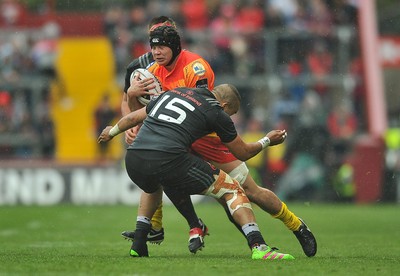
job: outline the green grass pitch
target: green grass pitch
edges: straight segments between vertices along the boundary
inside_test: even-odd
[[[196,254],[191,254],[187,249],[188,228],[184,220],[172,206],[164,206],[164,225],[166,233],[166,238],[162,245],[149,245],[150,258],[133,258],[129,256],[130,243],[120,236],[121,231],[134,228],[137,206],[82,206],[62,205],[46,207],[32,206],[0,206],[0,275],[206,275],[379,275],[400,275],[400,205],[390,204],[359,205],[307,203],[288,203],[289,208],[306,221],[318,240],[318,254],[312,258],[307,258],[303,253],[294,235],[284,227],[282,223],[272,218],[257,207],[254,208],[260,228],[267,242],[296,257],[295,261],[254,261],[243,237],[227,219],[223,210],[218,204],[211,202],[196,204],[196,211],[209,227],[210,235],[206,237],[206,247]]]

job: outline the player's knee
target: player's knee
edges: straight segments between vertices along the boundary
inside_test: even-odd
[[[245,194],[243,189],[236,180],[232,179],[229,175],[222,171],[220,173],[216,178],[215,182],[211,185],[205,194],[217,198],[222,198],[224,199],[229,210],[232,215],[236,211],[241,208],[247,208],[252,209],[251,205],[249,200]]]

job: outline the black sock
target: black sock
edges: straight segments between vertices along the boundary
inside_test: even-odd
[[[135,237],[132,243],[131,250],[134,250],[141,257],[145,257],[149,256],[148,251],[147,244],[147,236],[150,231],[151,228],[151,224],[140,221],[137,221],[136,224]]]
[[[144,239],[146,242],[147,240],[147,236],[150,231],[151,227],[151,224],[148,224],[141,221],[137,221],[136,223],[135,238],[136,239],[140,239],[138,240]]]
[[[252,248],[259,245],[264,244],[266,244],[260,232],[258,231],[251,231],[247,236],[248,243],[250,248]]]
[[[182,194],[178,195],[177,194],[169,195],[167,194],[168,197],[177,209],[187,221],[188,224],[190,229],[195,228],[201,228],[201,223],[200,225],[199,220],[193,206],[190,196]]]

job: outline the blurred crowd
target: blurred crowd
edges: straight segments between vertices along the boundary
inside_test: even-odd
[[[0,119],[0,149],[1,159],[10,158],[29,158],[33,157],[52,158],[55,150],[54,124],[50,114],[49,98],[50,94],[49,87],[50,80],[55,76],[54,67],[54,59],[57,53],[57,42],[60,33],[58,25],[51,22],[38,29],[28,30],[24,29],[20,30],[12,28],[12,15],[17,13],[19,5],[13,6],[14,1],[4,1],[1,7],[2,15],[11,26],[0,30]]]
[[[265,30],[277,30],[282,33],[291,34],[298,32],[305,32],[321,37],[327,41],[334,35],[338,26],[356,26],[357,1],[340,0],[336,1],[324,0],[232,0],[228,1],[222,0],[166,0],[141,1],[135,0],[130,8],[113,3],[105,12],[104,29],[106,34],[111,40],[115,50],[116,60],[119,69],[123,70],[124,66],[131,57],[139,55],[148,49],[146,26],[151,18],[161,15],[167,15],[174,19],[183,35],[183,39],[186,47],[197,52],[208,60],[216,73],[222,72],[226,73],[249,74],[265,72],[266,46],[266,38],[263,34]],[[306,62],[303,55],[302,62]]]
[[[262,154],[248,162],[251,172],[261,185],[271,188],[284,200],[303,195],[310,197],[326,196],[326,183],[333,183],[332,197],[351,199],[354,195],[354,185],[347,161],[357,135],[365,130],[364,94],[362,65],[359,53],[357,38],[357,4],[361,1],[350,0],[151,0],[133,0],[127,6],[115,0],[104,5],[103,30],[113,46],[118,79],[122,80],[127,66],[134,58],[149,51],[147,25],[151,18],[164,14],[176,20],[183,41],[184,47],[203,56],[213,67],[218,81],[227,76],[236,81],[243,98],[242,111],[234,118],[241,135],[250,142],[256,140],[271,128],[284,128],[290,133],[284,145],[270,148]],[[34,76],[39,75],[50,79],[56,76],[53,65],[54,58],[57,53],[57,40],[61,34],[57,24],[49,22],[40,28],[22,32],[1,30],[0,43],[0,134],[17,134],[27,141],[38,141],[40,156],[52,158],[56,149],[55,127],[49,114],[49,87],[45,85],[32,92],[30,84],[21,86],[21,80],[29,81]],[[24,142],[12,150],[5,143],[0,143],[0,157],[28,157],[33,155],[32,147],[24,147]],[[18,1],[3,0],[0,15],[12,25],[14,9],[6,5]],[[264,80],[259,84],[255,81],[245,81],[250,77]]]

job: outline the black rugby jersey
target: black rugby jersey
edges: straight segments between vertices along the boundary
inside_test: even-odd
[[[229,115],[225,113],[219,103],[208,89],[202,88],[176,88],[153,98],[146,107],[147,117],[144,121],[136,138],[133,143],[127,149],[148,150],[178,154],[177,153],[187,152],[193,142],[209,133],[216,132],[223,143],[231,142],[236,138],[237,134],[234,124]]]

